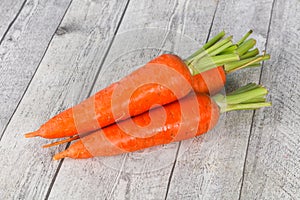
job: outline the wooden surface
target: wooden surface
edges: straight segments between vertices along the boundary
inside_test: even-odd
[[[164,0],[63,0],[52,1],[36,0],[18,1],[0,0],[0,98],[0,139],[0,199],[300,199],[300,138],[299,133],[300,123],[300,70],[299,66],[300,4],[299,0],[258,0],[254,1],[240,0],[221,1],[207,0],[203,1],[189,0],[168,1]],[[228,79],[227,90],[231,90],[249,82],[256,82],[265,85],[270,91],[268,98],[273,103],[272,107],[254,111],[229,112],[221,118],[216,129],[200,137],[186,141],[113,157],[84,160],[72,160],[52,161],[53,154],[64,149],[64,145],[57,148],[45,149],[40,148],[47,140],[39,138],[25,139],[22,134],[36,129],[49,118],[71,106],[76,104],[110,83],[119,79],[162,52],[171,51],[185,57],[211,37],[222,29],[238,38],[251,28],[255,31],[253,35],[257,40],[257,45],[261,50],[265,49],[272,55],[272,59],[264,64],[262,68],[244,70],[230,75]]]

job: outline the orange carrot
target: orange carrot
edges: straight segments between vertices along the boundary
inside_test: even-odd
[[[27,137],[40,136],[46,138],[58,138],[72,136],[80,132],[82,133],[101,128],[120,120],[126,119],[130,116],[135,116],[150,109],[155,104],[163,105],[169,103],[185,96],[191,91],[191,76],[189,70],[184,62],[177,56],[169,54],[163,54],[132,73],[128,76],[104,89],[74,107],[67,110],[57,115],[41,126],[39,130],[25,135]],[[157,83],[140,84],[138,83],[143,83],[146,76],[158,76]],[[160,74],[153,74],[155,69],[159,68]],[[171,89],[163,86],[159,83],[166,83]],[[128,92],[133,92],[129,100],[127,98]],[[113,105],[112,99],[114,98],[116,103]],[[129,112],[125,112],[128,110],[129,105]]]
[[[157,145],[166,144],[187,139],[205,133],[211,129],[216,125],[219,118],[220,112],[224,112],[233,110],[248,109],[254,109],[271,105],[265,101],[263,96],[267,93],[266,89],[255,84],[249,84],[228,95],[227,98],[219,94],[212,98],[204,94],[190,95],[181,100],[172,103],[152,110],[135,117],[123,121],[109,126],[82,138],[78,141],[74,143],[66,150],[54,156],[55,161],[66,157],[75,158],[90,158],[96,156],[110,156],[139,150]],[[152,120],[159,118],[165,113],[166,116],[163,124],[151,124]],[[141,128],[132,128],[132,122]],[[228,99],[227,102],[223,100]],[[152,127],[146,127],[150,125]]]
[[[119,81],[98,92],[81,103],[55,116],[40,127],[37,131],[26,134],[25,137],[31,137],[40,136],[46,138],[59,138],[71,136],[81,133],[85,133],[96,130],[125,119],[131,116],[135,116],[149,110],[152,106],[164,105],[182,98],[191,92],[194,88],[196,92],[215,94],[224,86],[225,81],[225,72],[229,72],[238,68],[247,66],[250,62],[256,63],[263,59],[261,58],[252,58],[256,55],[251,55],[248,59],[237,61],[240,56],[247,54],[248,49],[253,47],[253,43],[248,42],[246,46],[241,41],[242,46],[233,51],[231,37],[218,42],[224,35],[223,31],[221,33],[211,40],[202,48],[200,52],[197,52],[184,61],[176,55],[164,54],[154,59],[145,65]],[[223,71],[222,73],[221,67],[214,68],[221,63]]]
[[[193,76],[192,81],[192,86],[195,92],[202,93],[213,95],[217,93],[223,88],[224,88],[226,81],[226,75],[224,70],[222,66],[218,66],[220,67],[214,68],[209,70]]]

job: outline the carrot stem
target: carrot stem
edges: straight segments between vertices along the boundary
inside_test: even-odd
[[[261,103],[251,103],[243,104],[231,105],[227,105],[227,106],[224,112],[227,112],[237,110],[252,110],[264,107],[268,107],[272,105],[271,102],[265,102]]]
[[[200,53],[189,59],[186,59],[185,63],[189,64],[193,62],[197,62],[199,60],[203,57],[210,54],[212,52],[219,48],[228,42],[232,40],[232,36],[230,36],[218,42],[207,49],[203,51],[200,52]]]
[[[235,51],[238,47],[239,46],[235,44],[231,46],[219,53],[222,54],[228,54],[231,53],[229,54],[234,53],[234,49]]]
[[[224,69],[227,74],[237,70],[240,69],[245,68],[253,64],[259,64],[260,60],[261,61],[270,59],[270,55],[269,54],[265,54],[267,55],[258,56],[241,60],[228,63],[227,62],[224,66]]]
[[[214,56],[227,49],[234,44],[230,41],[228,42],[227,43],[223,45],[219,48],[215,50],[210,53],[209,52],[209,56]]]
[[[256,44],[256,40],[251,38],[251,39],[248,40],[241,44],[235,51],[235,53],[236,53],[240,56],[244,55],[244,54]]]
[[[268,92],[268,90],[262,86],[258,85],[254,83],[252,83],[238,89],[235,91],[225,96],[226,95],[218,94],[213,97],[213,98],[218,105],[219,105],[221,112],[226,112],[236,110],[242,110],[255,109],[268,106],[272,106],[270,102],[266,102],[265,96]]]
[[[222,31],[206,43],[202,48],[205,50],[209,48],[225,36],[225,32],[224,30]]]
[[[256,48],[252,50],[251,50],[244,54],[245,55],[240,56],[241,59],[244,59],[249,58],[255,56],[259,54],[259,50]]]
[[[239,56],[235,54],[228,54],[224,55],[221,55],[209,57],[206,57],[202,59],[193,65],[194,68],[193,75],[195,75],[199,73],[203,72],[216,67],[225,63],[239,60]]]
[[[205,50],[209,48],[225,36],[225,32],[224,30],[222,31],[210,40],[199,49],[186,59],[188,61],[190,61],[196,56]]]
[[[253,30],[249,30],[237,43],[237,45],[240,45],[252,34]]]

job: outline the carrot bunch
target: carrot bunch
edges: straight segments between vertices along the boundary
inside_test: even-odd
[[[254,109],[271,105],[265,102],[264,96],[267,92],[266,88],[253,84],[248,85],[239,89],[235,92],[226,96],[217,93],[223,88],[226,82],[226,74],[230,73],[243,68],[259,66],[261,61],[269,59],[270,55],[260,55],[257,48],[253,49],[256,43],[255,39],[247,39],[252,32],[251,30],[240,40],[235,45],[232,41],[232,36],[223,39],[226,32],[222,31],[185,60],[173,54],[164,54],[155,58],[142,67],[117,82],[110,85],[79,104],[53,117],[36,131],[26,134],[25,137],[31,137],[40,136],[48,139],[71,137],[64,140],[44,146],[48,147],[76,140],[67,150],[55,155],[53,159],[60,159],[65,157],[78,158],[87,158],[95,156],[106,156],[129,152],[157,145],[183,140],[206,132],[216,125],[220,113],[233,110],[246,109]]]

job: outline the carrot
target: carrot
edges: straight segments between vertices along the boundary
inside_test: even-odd
[[[223,88],[224,88],[226,81],[226,74],[223,67],[222,66],[218,66],[220,67],[214,68],[209,70],[193,76],[192,81],[192,86],[195,92],[202,93],[213,95],[217,93]]]
[[[191,78],[189,70],[184,62],[177,56],[169,54],[163,54],[132,73],[128,76],[104,89],[74,107],[67,110],[52,118],[37,131],[24,135],[28,137],[40,136],[46,138],[57,138],[71,136],[78,133],[78,129],[82,133],[97,129],[113,123],[118,120],[122,120],[141,113],[150,109],[155,104],[166,104],[183,97],[191,91]],[[157,83],[140,84],[143,83],[147,76],[153,76],[155,75],[161,80],[156,80]],[[153,74],[154,70],[158,68],[161,72],[161,75]],[[158,83],[164,83],[173,88],[169,89],[159,84]],[[130,102],[126,103],[129,99],[126,98],[130,92],[133,92],[130,98]],[[115,104],[113,105],[112,99],[115,99]],[[129,104],[129,112],[125,113],[128,109]]]
[[[226,73],[249,65],[253,62],[259,62],[262,58],[251,57],[240,61],[238,55],[246,55],[248,50],[254,46],[249,42],[245,45],[242,41],[240,47],[232,48],[231,37],[218,41],[226,34],[222,32],[208,42],[185,61],[175,55],[168,54],[164,54],[154,59],[145,65],[119,81],[98,92],[81,103],[55,116],[40,127],[37,131],[25,134],[25,137],[31,137],[40,136],[46,138],[59,138],[72,136],[81,133],[85,133],[96,130],[125,119],[131,116],[135,116],[149,110],[154,105],[164,105],[184,97],[192,91],[194,85],[195,91],[200,92],[213,94],[220,90],[221,85],[224,86],[225,81],[216,88],[217,79],[212,77],[217,77],[215,67],[221,64]],[[230,65],[230,70],[226,71],[226,64]],[[221,75],[223,80],[225,75]],[[211,86],[216,87],[211,90]],[[198,78],[197,74],[200,74]]]
[[[135,151],[154,146],[188,139],[205,133],[214,127],[218,121],[220,113],[234,110],[249,109],[254,109],[266,106],[270,106],[270,103],[266,102],[263,96],[267,94],[267,90],[261,86],[254,84],[249,84],[226,96],[219,94],[211,98],[204,94],[189,95],[183,99],[161,107],[152,110],[135,117],[123,121],[104,128],[101,130],[84,137],[74,143],[66,150],[55,155],[54,160],[62,159],[66,157],[75,158],[90,158],[96,156],[110,156]],[[165,122],[161,124],[152,124],[151,128],[148,127],[152,119],[160,118],[165,112]],[[127,128],[132,126],[132,120],[139,128]]]

